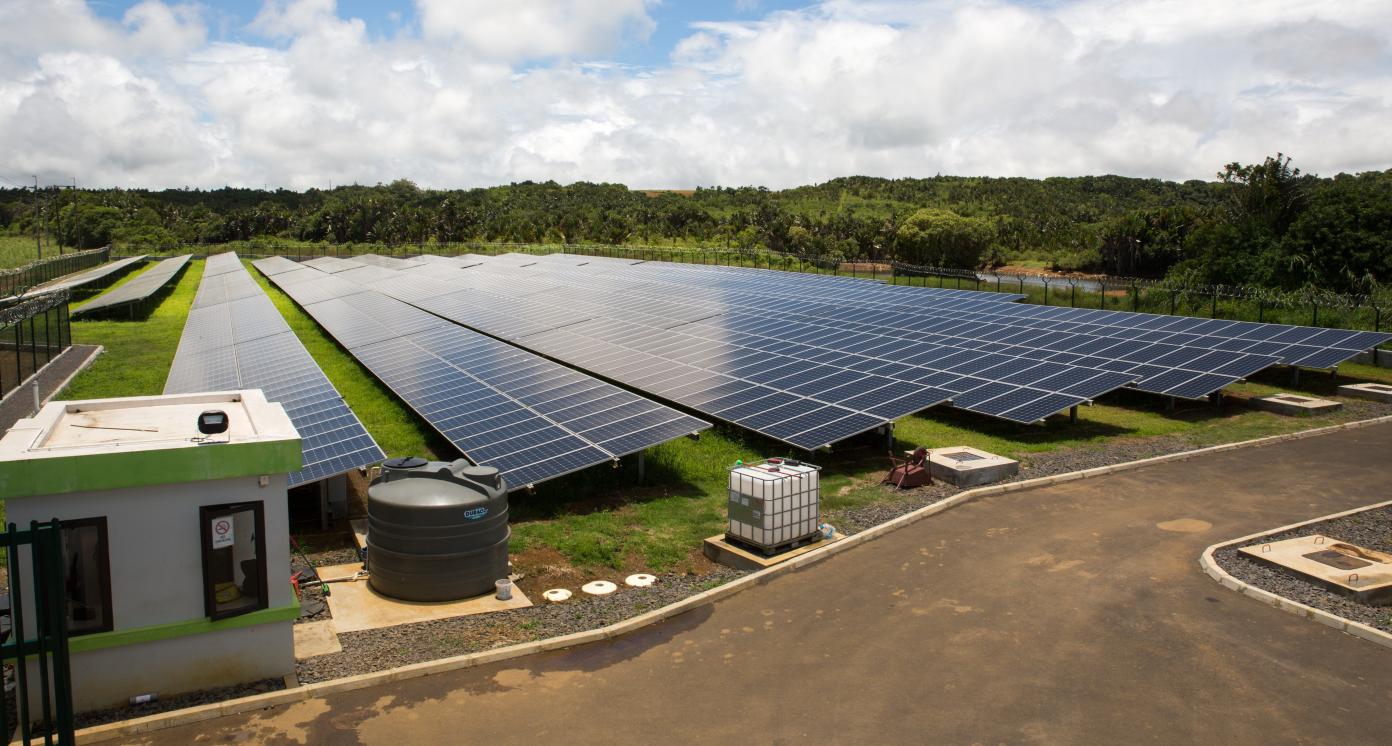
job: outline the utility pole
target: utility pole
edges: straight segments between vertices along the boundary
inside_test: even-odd
[[[36,249],[36,258],[42,260],[42,246],[40,238],[40,233],[39,216],[40,212],[39,203],[39,193],[38,178],[36,174],[34,177],[34,218]]]
[[[79,198],[75,176],[72,180],[73,212],[73,246],[75,251],[80,251],[81,247],[79,231],[80,231],[80,223],[78,218],[79,204]]]

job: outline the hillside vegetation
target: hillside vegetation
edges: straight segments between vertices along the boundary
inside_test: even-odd
[[[426,190],[408,181],[300,192],[227,188],[215,190],[120,190],[55,192],[39,202],[43,230],[61,245],[91,247],[113,242],[147,251],[260,239],[332,243],[454,243],[471,241],[709,246],[747,251],[774,250],[830,261],[871,260],[969,268],[1013,264],[1141,277],[1173,276],[1197,283],[1366,292],[1392,280],[1392,170],[1322,177],[1302,173],[1280,153],[1258,165],[1227,164],[1213,181],[1178,182],[1111,176],[1034,179],[937,176],[919,179],[848,177],[780,191],[751,187],[639,192],[617,184],[529,182],[465,190]],[[32,236],[36,211],[32,192],[0,190],[0,235]]]

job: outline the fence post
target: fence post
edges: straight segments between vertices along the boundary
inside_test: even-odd
[[[1311,326],[1318,326],[1318,303],[1312,298],[1312,317]]]
[[[1135,280],[1131,283],[1133,312],[1138,311],[1139,297],[1140,290],[1139,285]]]
[[[1214,285],[1211,294],[1212,299],[1211,308],[1211,318],[1217,319],[1217,309],[1218,287]]]
[[[1076,289],[1077,283],[1076,278],[1070,278],[1067,280],[1070,287],[1070,307],[1076,307]]]
[[[1049,304],[1048,297],[1049,299],[1049,289],[1050,285],[1048,277],[1043,277],[1042,280],[1044,288],[1043,302],[1044,306]]]
[[[1176,301],[1177,289],[1170,289],[1170,307],[1169,314],[1174,316],[1176,308]]]
[[[1265,307],[1264,297],[1259,297],[1258,306],[1259,306],[1258,321],[1261,324],[1264,320],[1264,305]]]

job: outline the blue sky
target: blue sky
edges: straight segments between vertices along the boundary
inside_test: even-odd
[[[1392,168],[1392,3],[1387,0],[844,0],[665,0],[341,0],[228,0],[0,0],[0,139],[8,154],[0,174],[39,174],[43,182],[143,187],[247,185],[297,188],[410,179],[426,187],[472,187],[526,180],[612,182],[647,188],[760,185],[781,188],[847,176],[922,177],[937,174],[1034,177],[1112,174],[1173,179],[1208,179],[1229,162],[1253,163],[1283,151],[1305,172],[1325,175]]]
[[[756,19],[779,10],[793,10],[807,6],[806,0],[724,0],[709,2],[667,0],[649,7],[649,15],[655,22],[655,28],[647,40],[628,39],[620,49],[604,59],[622,63],[650,67],[665,65],[676,42],[692,32],[692,24],[704,21],[742,21]],[[343,18],[357,18],[364,21],[371,36],[381,38],[417,32],[419,21],[415,4],[407,0],[338,0],[338,15]],[[255,43],[271,43],[246,27],[262,9],[263,0],[220,0],[201,3],[216,21],[209,26],[211,35],[222,40]],[[95,0],[90,4],[97,15],[119,22],[129,8],[137,4],[140,0]]]

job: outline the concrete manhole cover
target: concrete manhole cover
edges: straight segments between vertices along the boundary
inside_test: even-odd
[[[1212,528],[1212,524],[1206,521],[1186,518],[1173,520],[1157,523],[1156,527],[1162,530],[1166,531],[1182,533],[1196,533],[1206,531]]]

